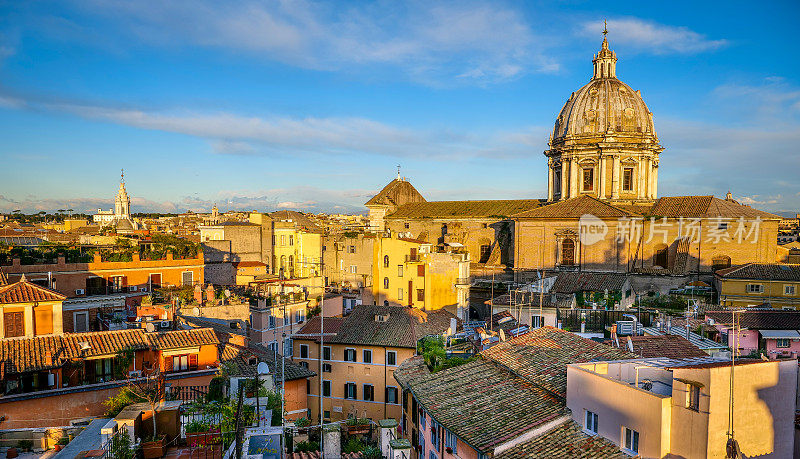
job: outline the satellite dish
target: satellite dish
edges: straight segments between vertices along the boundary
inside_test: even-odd
[[[500,329],[499,331],[500,339],[502,342],[506,341],[506,338],[505,333],[503,329]]]
[[[269,365],[265,362],[259,362],[257,366],[257,372],[259,375],[263,375],[270,374],[270,372]]]
[[[230,298],[231,294],[230,290],[226,289],[224,292],[224,294],[226,298]]]
[[[145,328],[147,332],[155,332],[156,330],[156,328],[153,322],[148,322],[147,324],[146,322]]]

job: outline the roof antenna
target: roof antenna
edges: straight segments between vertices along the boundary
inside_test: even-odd
[[[398,163],[397,168],[397,179],[398,181],[401,180],[400,169],[401,167]]]
[[[121,169],[121,183],[124,183],[124,169],[125,168]]]

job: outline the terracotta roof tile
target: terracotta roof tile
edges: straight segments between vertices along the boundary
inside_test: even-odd
[[[22,280],[13,284],[0,287],[0,304],[28,303],[50,301],[63,301],[67,297],[57,292],[30,282]]]
[[[33,337],[23,337],[0,339],[0,363],[4,364],[6,373],[19,373],[60,367],[70,359],[78,357],[93,357],[111,355],[126,349],[177,349],[205,344],[217,344],[219,343],[212,329],[198,329],[182,331],[172,331],[148,333],[140,329],[95,332]],[[82,343],[88,343],[88,349],[82,350]]]
[[[312,377],[317,374],[295,363],[288,359],[284,358],[282,363],[279,354],[266,348],[261,345],[247,348],[231,344],[224,343],[219,345],[220,362],[225,362],[232,363],[240,376],[255,376],[257,371],[257,363],[251,363],[251,358],[258,362],[264,362],[268,364],[271,373],[276,383],[282,379],[283,364],[285,364],[286,376],[287,381]]]
[[[746,217],[744,218],[780,219],[779,216],[758,210],[738,203],[734,201],[723,200],[712,196],[676,196],[672,197],[662,197],[657,200],[646,215],[658,217],[679,217],[702,218],[724,217],[731,218]]]
[[[395,347],[415,348],[418,340],[427,335],[444,333],[450,325],[450,319],[456,317],[445,310],[432,311],[427,313],[418,309],[400,306],[388,306],[363,305],[355,307],[351,313],[343,320],[335,336],[326,338],[327,342],[343,344],[369,345]],[[380,322],[375,319],[379,316],[389,316],[386,321]]]
[[[484,358],[491,359],[504,366],[516,374],[562,397],[566,397],[566,364],[574,363],[635,358],[635,354],[586,339],[570,332],[546,326],[499,344],[480,353]]]
[[[726,279],[746,279],[759,280],[782,281],[800,281],[800,264],[783,264],[751,263],[735,266],[715,271],[716,276]]]
[[[412,202],[425,202],[425,198],[421,195],[411,183],[405,180],[395,179],[388,184],[374,196],[364,204],[365,206],[378,205],[396,206]]]
[[[634,353],[639,355],[644,358],[650,358],[661,357],[672,358],[709,357],[706,353],[683,337],[676,335],[651,335],[633,336],[629,337],[633,345]],[[626,346],[627,338],[620,338],[620,346]],[[605,344],[612,345],[610,340]]]
[[[750,310],[736,313],[737,326],[745,329],[758,330],[796,330],[800,329],[800,311],[786,310]],[[719,324],[732,324],[733,320],[733,313],[730,311],[706,311],[704,316],[708,319],[712,319]]]
[[[394,212],[386,217],[387,219],[430,218],[485,218],[504,219],[521,212],[536,208],[542,205],[542,201],[537,199],[523,199],[521,200],[486,200],[464,201],[448,201],[416,202],[403,205]]]
[[[624,274],[614,273],[570,272],[562,272],[557,274],[557,277],[550,291],[554,293],[569,293],[569,294],[587,291],[594,291],[601,292],[607,289],[610,291],[621,291],[628,277]]]
[[[616,444],[600,436],[587,435],[576,422],[570,420],[546,432],[527,442],[522,443],[502,452],[494,457],[498,459],[571,458],[580,459],[621,459],[630,457],[623,453]]]
[[[527,211],[514,214],[512,218],[519,219],[577,219],[586,214],[590,214],[601,219],[606,218],[611,218],[615,219],[628,216],[637,215],[628,210],[626,210],[591,196],[587,195],[552,203]]]

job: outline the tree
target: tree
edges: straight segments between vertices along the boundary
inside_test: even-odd
[[[164,399],[165,389],[165,381],[164,374],[157,370],[149,376],[134,381],[130,381],[126,387],[131,394],[147,403],[151,408],[153,413],[152,417],[153,427],[153,440],[155,441],[157,437],[157,426],[156,419],[158,406]]]

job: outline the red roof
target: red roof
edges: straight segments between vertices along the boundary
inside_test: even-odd
[[[0,304],[26,303],[50,301],[62,301],[66,299],[66,296],[44,287],[29,282],[23,277],[20,281],[10,285],[0,287]]]

